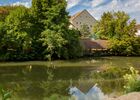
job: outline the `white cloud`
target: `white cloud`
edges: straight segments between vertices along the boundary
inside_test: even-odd
[[[103,0],[93,0],[92,3],[92,7],[95,7],[103,3],[105,1]]]
[[[138,0],[134,5],[135,7],[140,8],[140,0]]]
[[[86,7],[90,7],[92,4],[92,2],[86,3],[88,2],[83,2],[79,4]]]
[[[68,3],[67,8],[68,9],[69,9],[77,5],[80,1],[81,0],[67,0]]]
[[[14,6],[17,5],[24,5],[24,6],[29,8],[30,6],[31,8],[31,1],[27,1],[23,2],[17,1],[17,2],[10,4]]]
[[[139,23],[140,23],[140,0],[123,0],[125,1],[121,0],[112,0],[112,1],[106,4],[107,5],[102,5],[98,7],[95,7],[95,5],[91,5],[93,6],[89,8],[88,11],[96,18],[100,19],[100,16],[104,13],[102,12],[111,11],[117,11],[119,10],[124,11],[129,14],[131,14],[129,15],[133,18],[136,18]],[[97,4],[101,4],[102,0],[98,0],[101,1]],[[92,2],[96,1],[97,0],[93,0]],[[138,13],[139,11],[139,15]]]

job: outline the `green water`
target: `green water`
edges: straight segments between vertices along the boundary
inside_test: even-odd
[[[106,80],[102,79],[95,79],[91,76],[94,71],[97,71],[102,69],[108,66],[126,67],[133,66],[138,69],[140,68],[140,57],[103,57],[101,58],[87,58],[75,60],[65,61],[60,61],[47,62],[43,61],[21,62],[8,62],[10,63],[4,62],[6,63],[2,62],[0,64],[0,85],[8,90],[12,91],[12,100],[44,100],[45,97],[49,97],[53,94],[58,94],[64,96],[69,96],[68,92],[69,86],[73,85],[77,87],[82,91],[86,93],[95,83],[98,83],[98,85],[102,90],[105,94],[117,93],[121,93],[123,90],[123,85],[124,83],[122,79],[110,79]]]

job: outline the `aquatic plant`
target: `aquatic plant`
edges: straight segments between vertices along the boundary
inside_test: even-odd
[[[44,98],[44,100],[70,100],[68,99],[69,97],[68,96],[64,96],[57,94],[53,94],[49,97]]]
[[[113,79],[116,78],[114,79],[119,78],[123,78],[123,75],[130,72],[127,68],[122,68],[114,66],[109,66],[107,67],[102,70],[95,71],[91,72],[90,76],[95,79]]]
[[[2,100],[6,100],[10,98],[11,98],[11,93],[13,92],[9,91],[8,91],[4,89],[1,87],[0,88],[0,89]]]
[[[138,74],[139,72],[135,69],[132,67],[130,67],[130,69],[131,73],[129,74],[124,75],[125,84],[124,87],[126,93],[131,92],[135,92],[133,91],[138,92],[140,91],[140,75]]]

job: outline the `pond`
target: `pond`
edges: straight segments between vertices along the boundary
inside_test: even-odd
[[[86,93],[95,83],[98,83],[98,87],[100,87],[105,94],[111,94],[113,93],[117,95],[121,94],[123,91],[123,86],[124,82],[123,82],[122,78],[107,79],[94,79],[94,74],[91,74],[98,71],[108,66],[114,66],[123,68],[127,68],[131,66],[135,67],[136,69],[140,69],[140,57],[98,57],[96,58],[85,58],[76,60],[64,61],[59,60],[59,61],[48,62],[42,61],[22,62],[1,62],[0,65],[0,84],[2,87],[12,91],[12,99],[10,100],[50,100],[46,98],[51,96],[55,94],[63,96],[69,96],[68,92],[70,86],[75,86],[82,91]]]

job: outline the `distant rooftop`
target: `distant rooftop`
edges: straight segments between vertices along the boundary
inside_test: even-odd
[[[77,13],[72,16],[71,16],[70,20],[73,20],[74,19],[82,13],[84,11],[81,11]]]
[[[136,25],[136,27],[139,31],[140,29],[140,24]]]
[[[95,40],[85,39],[81,39],[81,43],[84,47],[86,49],[97,49],[95,50],[102,49],[107,49],[108,47],[108,40]]]
[[[79,12],[78,12],[72,16],[71,16],[70,20],[73,20],[84,12],[87,11],[85,12],[89,13],[89,15],[95,19],[96,20],[86,9],[83,10]]]

